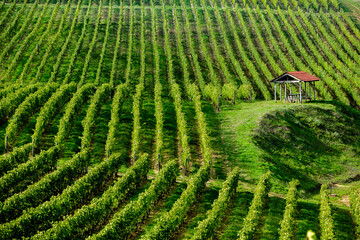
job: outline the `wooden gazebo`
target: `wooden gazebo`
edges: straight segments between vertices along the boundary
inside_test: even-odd
[[[280,102],[282,100],[290,102],[301,102],[301,104],[303,100],[315,100],[315,82],[320,80],[319,78],[315,77],[304,71],[299,71],[295,72],[286,72],[275,78],[270,82],[275,84],[274,91],[275,102],[277,102],[277,94],[280,98]],[[277,85],[279,85],[279,94],[277,91]],[[283,90],[284,88],[284,95],[282,94]],[[313,93],[313,98],[311,97]],[[292,87],[295,86],[295,89]]]

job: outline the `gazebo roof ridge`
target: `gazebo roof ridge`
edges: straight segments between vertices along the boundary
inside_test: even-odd
[[[289,81],[299,80],[297,81],[308,82],[319,81],[320,79],[304,71],[294,71],[290,72],[285,72],[272,80],[270,81],[273,83],[277,82],[278,81],[283,81],[282,77],[283,78],[289,76],[293,78],[294,79],[285,79]]]

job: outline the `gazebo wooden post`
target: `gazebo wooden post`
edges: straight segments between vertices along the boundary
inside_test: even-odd
[[[300,96],[300,101],[302,105],[302,90],[301,81],[299,82]]]
[[[316,100],[315,91],[315,81],[313,86],[314,96],[314,102]]]
[[[307,87],[306,86],[307,84],[306,83],[308,82],[304,82],[305,88],[305,99],[307,103],[307,91],[306,93]]]
[[[281,103],[282,97],[282,90],[281,83],[279,84],[280,92],[280,99],[279,99]]]
[[[287,84],[285,82],[284,86],[285,94],[284,102],[286,102],[287,98],[287,86],[286,88]]]
[[[275,99],[275,104],[277,101],[276,92],[276,88],[277,84],[275,82],[275,90],[273,91],[275,91],[274,95]]]

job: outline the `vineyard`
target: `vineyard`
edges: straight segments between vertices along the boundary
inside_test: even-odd
[[[348,1],[328,0],[119,0],[77,0],[69,1],[42,0],[4,1],[0,3],[0,164],[0,239],[275,239],[304,239],[313,233],[319,239],[360,239],[359,155],[360,151],[360,26],[357,13],[349,10]],[[317,101],[304,104],[274,103],[274,87],[269,82],[283,72],[305,71],[320,78],[314,92]]]

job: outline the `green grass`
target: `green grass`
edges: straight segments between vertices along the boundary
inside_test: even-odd
[[[219,114],[221,125],[221,132],[229,162],[233,166],[239,166],[242,170],[244,181],[252,185],[256,183],[260,176],[268,170],[273,171],[274,192],[286,193],[286,183],[296,176],[301,182],[300,189],[317,192],[319,185],[323,183],[344,183],[348,178],[356,176],[360,169],[358,154],[360,150],[359,139],[358,139],[360,123],[355,116],[359,112],[350,112],[341,105],[330,102],[321,102],[302,104],[287,104],[270,101],[268,102],[242,103],[231,106],[225,106]]]

